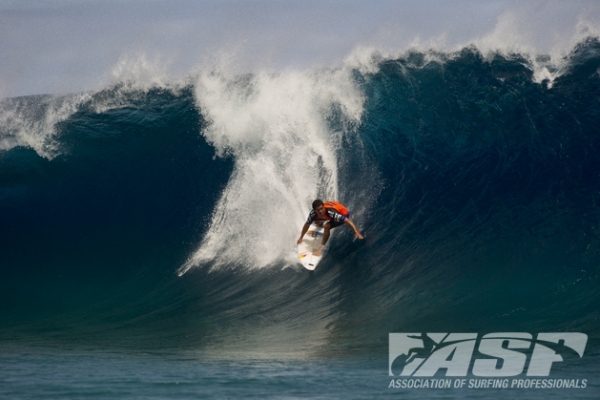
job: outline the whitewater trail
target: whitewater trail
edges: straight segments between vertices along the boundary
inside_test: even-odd
[[[290,258],[290,250],[314,198],[338,198],[338,152],[343,136],[353,134],[348,125],[360,122],[364,99],[347,70],[315,70],[310,71],[273,74],[262,73],[244,77],[231,77],[216,73],[201,74],[195,87],[195,92],[199,110],[210,123],[201,133],[214,148],[219,156],[232,157],[234,161],[234,172],[215,209],[209,229],[199,248],[178,272],[180,276],[193,267],[210,262],[213,266],[242,265],[248,268],[259,268]],[[330,122],[332,118],[343,119],[347,124],[334,130]]]

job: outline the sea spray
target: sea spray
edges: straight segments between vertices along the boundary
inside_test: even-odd
[[[210,227],[198,250],[179,271],[180,276],[192,267],[212,262],[214,266],[241,265],[252,268],[265,266],[286,258],[313,199],[338,197],[338,166],[337,153],[344,135],[351,134],[346,125],[338,131],[331,131],[328,121],[336,110],[342,114],[338,116],[349,123],[360,121],[362,111],[363,95],[355,86],[349,70],[331,70],[293,71],[277,74],[262,73],[239,77],[231,77],[218,73],[207,73],[200,76],[195,90],[199,109],[210,123],[202,132],[208,142],[214,146],[218,155],[232,157],[235,163],[234,172],[215,209]]]

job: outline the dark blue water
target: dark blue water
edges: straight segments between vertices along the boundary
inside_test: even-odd
[[[248,76],[228,81],[227,90],[242,94],[225,100],[206,97],[207,85],[144,89],[119,85],[80,98],[39,96],[3,100],[0,161],[0,337],[4,396],[111,397],[265,396],[362,398],[397,393],[387,389],[388,334],[392,332],[584,332],[590,337],[584,357],[561,372],[590,380],[586,390],[551,393],[558,397],[596,398],[599,392],[597,362],[599,354],[600,176],[600,43],[591,39],[575,47],[566,64],[569,68],[553,81],[536,82],[528,62],[520,56],[485,59],[474,48],[432,59],[421,52],[378,62],[376,72],[354,69],[347,76],[362,111],[356,120],[343,100],[319,96],[320,113],[294,99],[276,100],[326,128],[317,130],[321,154],[292,134],[294,124],[274,118],[272,106],[258,111],[273,136],[251,141],[227,124],[244,119],[249,99],[272,96],[263,78]],[[292,250],[313,194],[334,194],[349,207],[366,240],[354,242],[350,230],[337,229],[322,264],[312,273],[302,270],[274,240],[283,237]],[[304,193],[298,190],[285,166],[303,151],[317,159],[315,177]],[[428,396],[486,397],[493,392],[431,391]],[[300,77],[314,85],[338,85],[320,80],[318,72]],[[228,245],[210,253],[208,236]],[[266,234],[249,231],[256,215]],[[267,243],[258,255],[245,246],[257,242]],[[219,112],[235,102],[234,110],[221,122]],[[548,392],[519,392],[519,396],[548,397]],[[57,118],[57,110],[66,103],[73,111]],[[251,198],[250,193],[268,193],[270,187],[277,196]],[[199,250],[211,257],[193,259]],[[256,123],[257,113],[243,123]],[[249,262],[238,251],[250,253]]]

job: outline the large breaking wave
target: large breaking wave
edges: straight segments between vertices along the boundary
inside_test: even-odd
[[[354,59],[341,68],[233,75],[221,70],[202,71],[181,82],[146,85],[124,82],[98,92],[67,96],[33,96],[3,100],[0,106],[0,227],[2,338],[37,340],[73,340],[132,346],[178,346],[208,349],[309,353],[385,351],[389,331],[538,331],[575,330],[598,335],[599,200],[600,44],[591,38],[577,45],[558,69],[519,54],[483,53],[471,46],[454,53],[415,51],[391,57],[373,53]],[[331,239],[328,255],[313,274],[303,270],[294,262],[295,241],[314,197],[335,198],[347,204],[366,240],[353,242],[351,232],[340,227]]]

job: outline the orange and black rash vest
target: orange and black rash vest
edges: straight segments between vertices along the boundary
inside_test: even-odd
[[[344,222],[347,217],[349,217],[349,212],[345,206],[338,202],[332,201],[323,202],[326,210],[324,217],[319,217],[314,210],[310,211],[308,218],[306,222],[309,225],[316,220],[322,220],[338,222]]]

